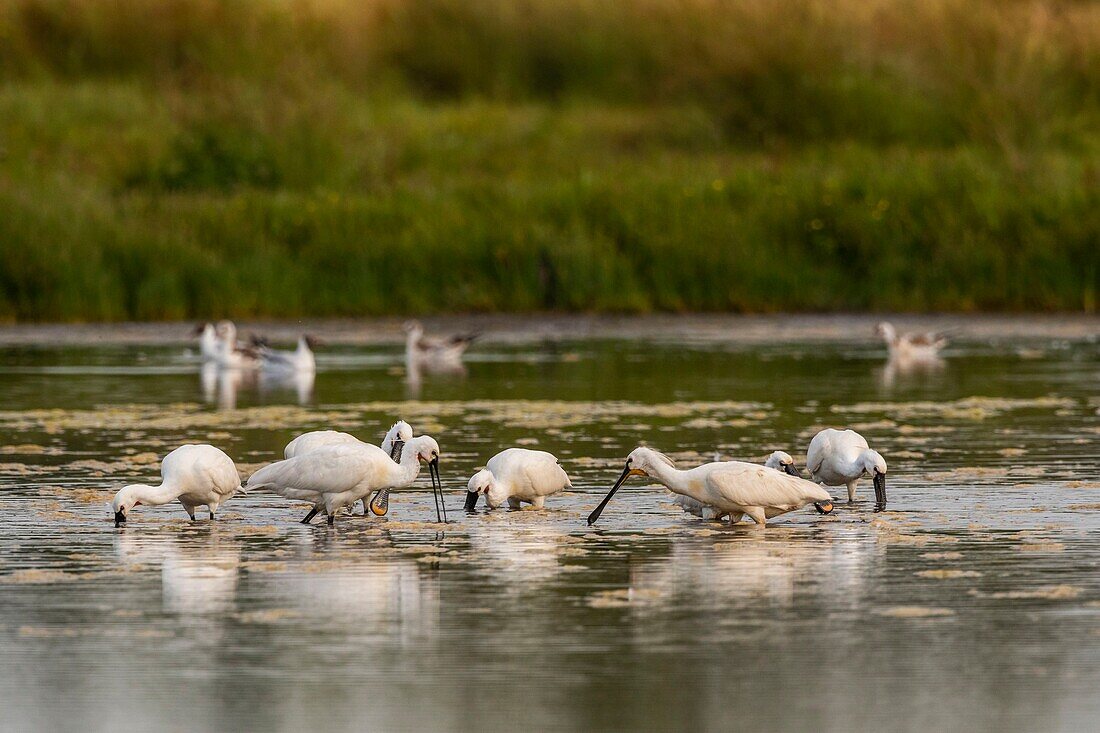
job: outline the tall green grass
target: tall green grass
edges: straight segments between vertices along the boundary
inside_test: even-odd
[[[888,309],[892,310],[1095,309],[1100,240],[1100,11],[1093,3],[996,0],[555,0],[14,0],[0,7],[0,318],[46,320],[375,314],[430,311]]]

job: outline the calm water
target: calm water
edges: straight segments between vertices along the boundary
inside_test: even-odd
[[[202,373],[181,347],[0,348],[0,728],[67,730],[219,729],[534,730],[1083,730],[1100,728],[1100,407],[1098,347],[1095,341],[965,342],[952,348],[943,367],[910,371],[889,367],[874,344],[775,343],[752,345],[663,341],[566,341],[480,345],[463,375],[425,375],[410,385],[397,347],[330,347],[312,385]],[[303,506],[260,493],[232,499],[216,522],[188,523],[179,507],[139,508],[125,529],[114,530],[103,504],[122,483],[156,477],[155,458],[183,441],[208,441],[226,450],[245,473],[281,455],[283,444],[302,430],[335,426],[376,442],[397,416],[439,439],[452,524],[437,528],[425,473],[416,492],[395,495],[388,519],[340,516],[336,528],[298,525]],[[702,521],[671,508],[664,490],[635,479],[591,530],[583,519],[617,476],[625,454],[641,440],[688,464],[722,456],[756,460],[781,447],[801,464],[813,430],[828,424],[858,427],[890,462],[890,511],[873,514],[870,486],[827,518],[806,510],[781,517],[765,530]],[[547,511],[460,513],[466,480],[495,450],[520,443],[555,451],[573,478],[576,491],[549,499]]]

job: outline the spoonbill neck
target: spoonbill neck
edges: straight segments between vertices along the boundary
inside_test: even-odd
[[[169,503],[177,499],[181,492],[176,486],[168,482],[156,486],[141,484],[130,485],[126,487],[127,498],[132,498],[135,503],[139,502],[144,505],[155,506]]]
[[[400,463],[394,465],[392,470],[400,484],[410,484],[417,478],[421,469],[420,460],[418,456],[416,447],[406,443],[402,451]]]
[[[675,493],[693,498],[705,502],[702,493],[696,489],[696,482],[691,481],[685,476],[691,469],[681,470],[661,462],[654,462],[654,464],[647,467],[647,473],[654,479]]]

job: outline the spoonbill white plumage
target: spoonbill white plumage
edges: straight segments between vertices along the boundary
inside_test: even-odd
[[[832,497],[823,489],[810,481],[759,465],[733,461],[708,463],[691,469],[681,470],[664,454],[645,446],[637,448],[629,454],[623,472],[610,491],[588,518],[589,526],[596,522],[609,501],[628,478],[633,475],[652,477],[675,493],[688,496],[729,516],[732,525],[748,514],[759,527],[765,527],[767,519],[798,509],[812,502],[821,514],[832,511]]]
[[[353,504],[377,490],[402,488],[411,485],[419,474],[421,461],[428,464],[437,510],[437,521],[445,521],[445,507],[441,507],[442,489],[438,474],[439,446],[431,436],[422,435],[404,443],[398,463],[378,447],[357,441],[327,445],[266,466],[255,472],[246,483],[249,488],[264,488],[287,498],[312,502],[314,507],[301,522],[308,523],[318,511],[324,510],[328,516],[328,524],[333,525],[337,511],[342,507]]]
[[[464,507],[466,511],[474,511],[480,496],[484,495],[490,509],[500,507],[506,500],[511,508],[519,508],[522,502],[530,503],[536,508],[543,508],[546,497],[568,488],[572,488],[570,479],[554,455],[548,452],[521,448],[509,448],[493,456],[488,462],[485,469],[479,471],[468,481],[468,491]]]
[[[158,486],[135,484],[126,486],[117,492],[110,504],[114,517],[116,527],[127,521],[132,508],[141,505],[157,506],[178,500],[193,521],[196,506],[207,506],[212,521],[218,507],[239,491],[243,492],[239,475],[232,459],[219,449],[207,444],[188,444],[175,449],[165,456],[161,463],[162,483]]]
[[[899,334],[890,322],[881,322],[876,327],[876,333],[887,345],[890,359],[925,360],[933,360],[938,359],[938,353],[948,342],[946,336],[932,332]]]
[[[457,365],[461,363],[461,358],[471,342],[477,338],[477,333],[459,334],[444,338],[425,336],[423,326],[417,320],[406,323],[404,329],[407,335],[406,344],[406,361],[411,364],[444,365]]]
[[[284,458],[289,459],[327,445],[362,443],[359,439],[348,433],[331,430],[323,430],[304,433],[288,443],[284,450]],[[399,420],[388,430],[379,447],[394,461],[398,463],[403,445],[413,438],[413,428],[404,420]],[[363,514],[367,514],[368,508],[378,516],[386,515],[388,508],[389,489],[380,489],[372,500],[363,497]]]
[[[727,515],[714,507],[706,505],[689,496],[683,495],[677,495],[673,500],[674,504],[680,507],[686,512],[705,519],[719,519]],[[793,476],[800,476],[798,469],[795,467],[793,458],[786,452],[777,450],[770,454],[763,465],[768,468],[778,470]]]
[[[208,322],[198,325],[192,334],[199,337],[199,348],[201,357],[203,362],[211,362],[217,360],[218,346],[218,339],[216,330],[213,324]]]
[[[854,501],[857,483],[864,474],[872,476],[876,499],[876,510],[884,509],[887,501],[886,490],[887,465],[881,454],[869,448],[867,441],[859,434],[852,430],[839,430],[827,428],[816,434],[808,447],[806,464],[813,480],[828,486],[846,485],[850,504]]]
[[[299,337],[295,351],[283,351],[272,349],[264,345],[259,348],[258,352],[263,368],[280,371],[309,372],[316,372],[316,364],[313,349],[320,344],[319,340],[309,335],[304,334]]]
[[[218,323],[216,329],[218,339],[215,354],[215,360],[219,367],[226,369],[251,369],[259,365],[259,353],[254,347],[242,347],[237,340],[237,328],[231,321],[223,320]]]

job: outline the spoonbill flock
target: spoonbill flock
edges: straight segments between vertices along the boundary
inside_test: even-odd
[[[132,508],[142,505],[162,505],[178,499],[193,521],[196,506],[207,505],[212,521],[218,507],[239,492],[262,490],[312,505],[301,522],[307,524],[322,511],[331,527],[340,511],[363,502],[363,516],[388,514],[390,492],[408,490],[420,475],[422,465],[427,465],[438,522],[447,523],[446,495],[439,472],[440,446],[430,435],[414,436],[412,427],[401,419],[390,428],[378,447],[348,433],[331,430],[311,431],[298,436],[285,446],[282,458],[255,471],[242,486],[236,467],[227,455],[211,445],[184,445],[169,453],[161,463],[161,486],[129,485],[118,491],[110,505],[117,527],[129,520]],[[876,511],[886,508],[886,462],[857,432],[827,428],[816,435],[810,443],[806,459],[813,481],[802,478],[790,454],[775,450],[762,465],[736,461],[715,461],[682,470],[665,454],[643,445],[630,452],[621,473],[605,497],[586,519],[594,525],[623,484],[633,475],[653,479],[674,493],[681,508],[705,519],[728,518],[731,526],[747,516],[762,529],[771,518],[811,505],[822,515],[833,511],[833,498],[823,486],[847,485],[850,503],[855,501],[855,486],[864,475],[871,476],[876,495]],[[494,455],[467,483],[464,510],[473,514],[482,496],[490,510],[505,505],[517,510],[524,503],[543,510],[547,498],[574,486],[558,459],[550,452],[510,447]]]

